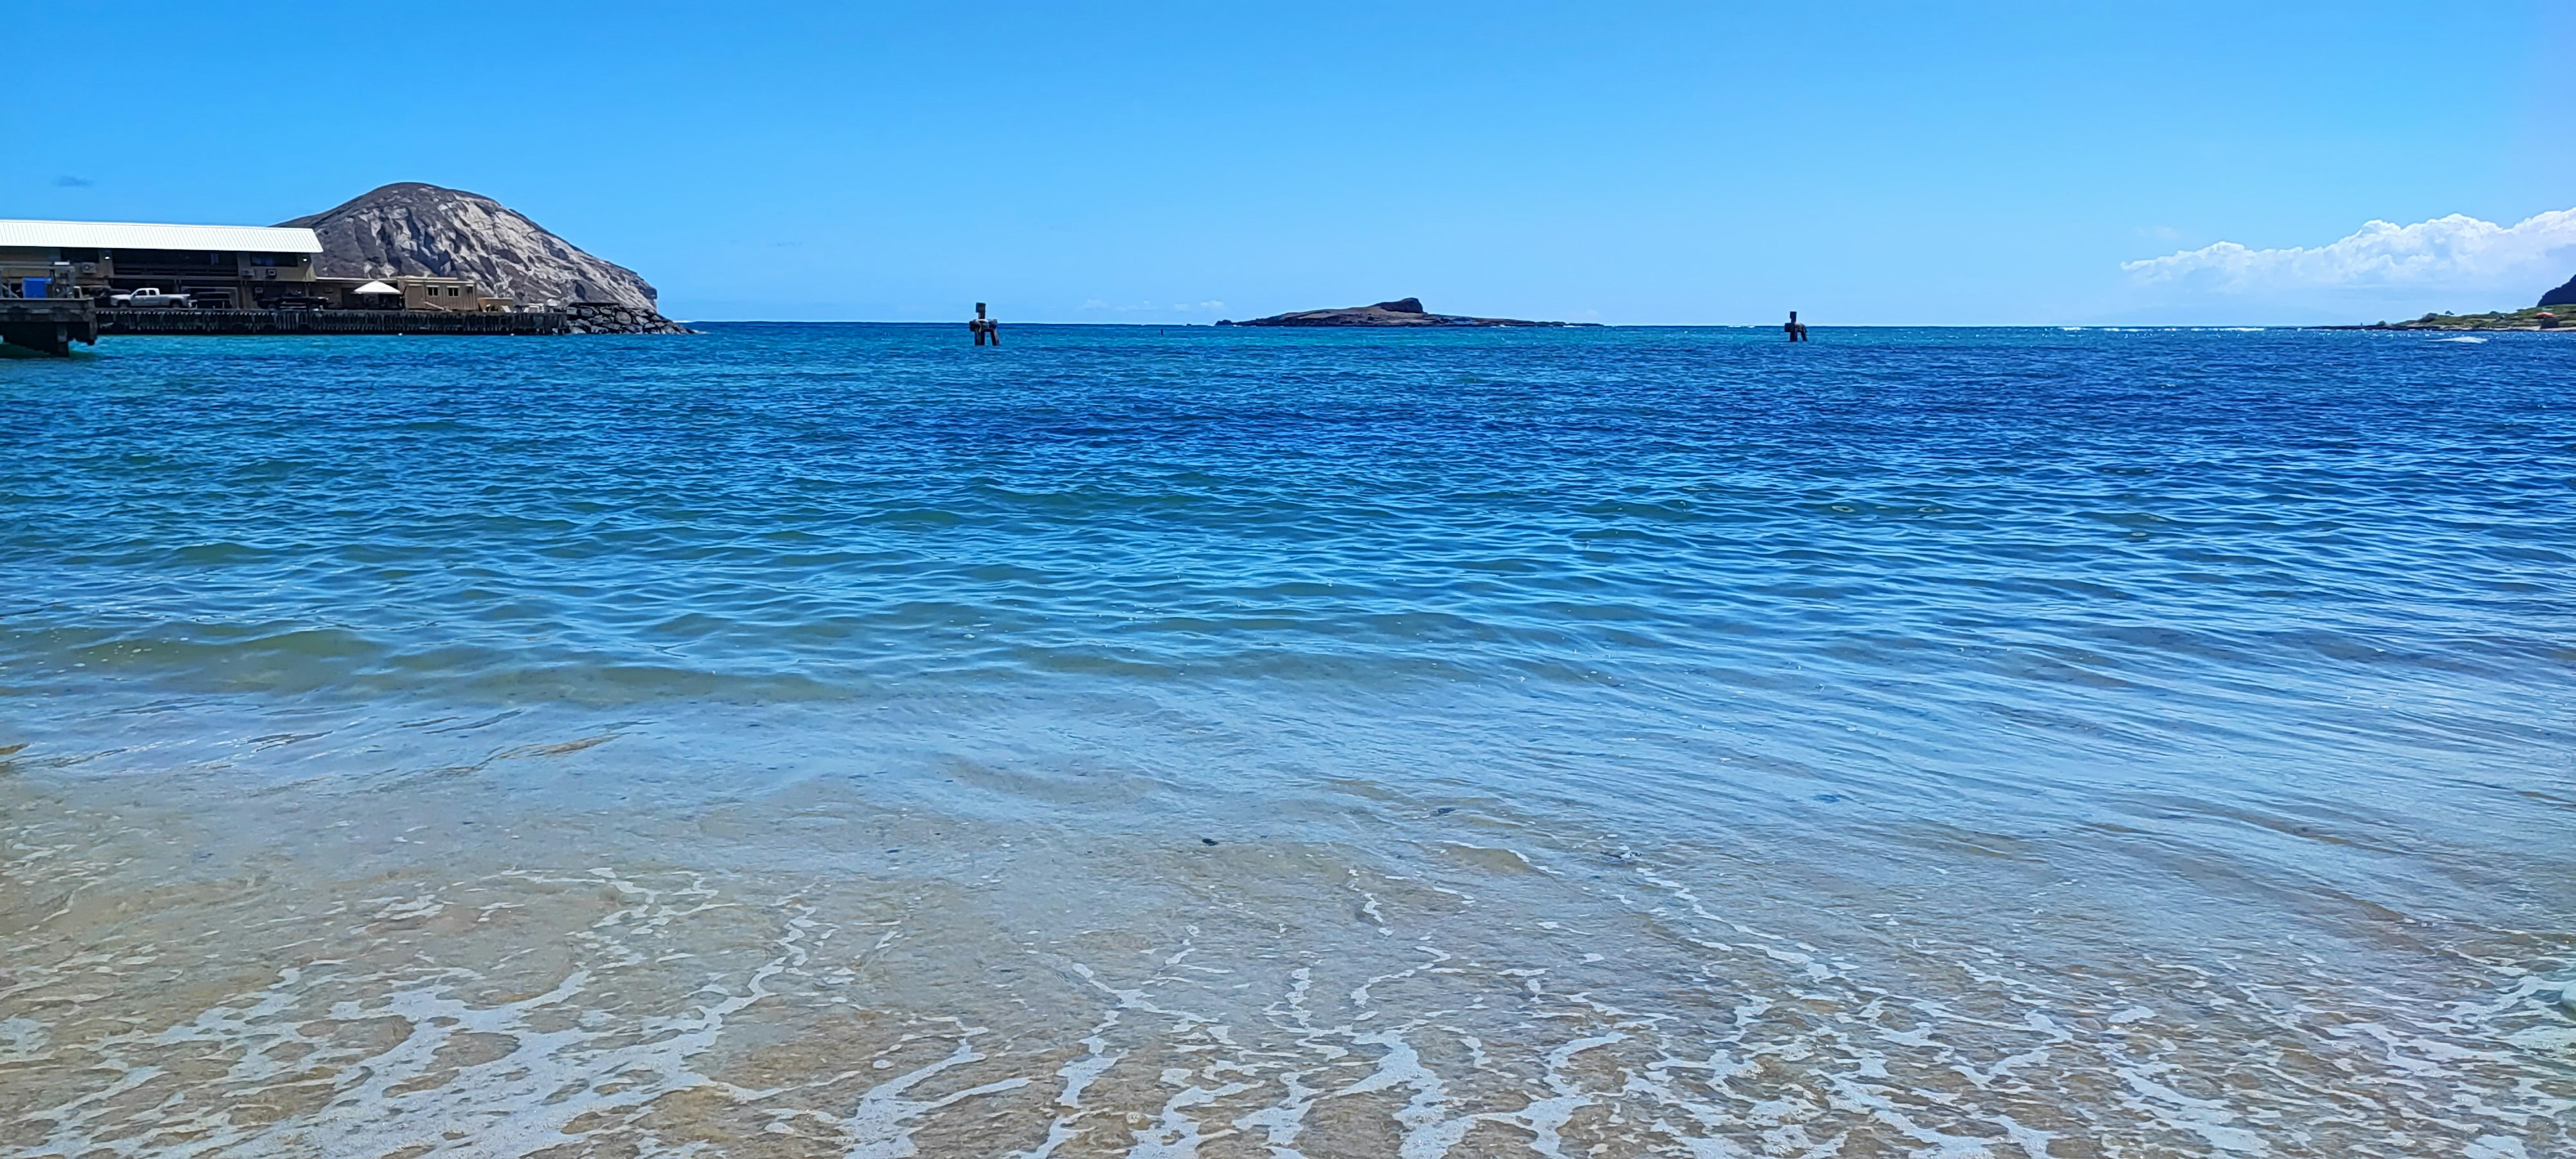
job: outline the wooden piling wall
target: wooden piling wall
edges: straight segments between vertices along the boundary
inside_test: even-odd
[[[96,312],[101,335],[405,334],[554,335],[568,332],[568,314],[558,311],[487,313],[396,310],[330,310],[266,309],[262,310],[109,308]]]

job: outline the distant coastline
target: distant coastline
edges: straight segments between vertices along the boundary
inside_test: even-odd
[[[2413,320],[2330,327],[2326,329],[2362,330],[2521,331],[2576,333],[2576,308],[2536,306],[2520,310],[2459,315],[2430,313]]]
[[[2428,313],[2414,320],[2392,323],[2384,321],[2367,325],[2329,327],[2334,329],[2380,330],[2485,330],[2576,331],[2576,277],[2571,277],[2566,283],[2544,293],[2534,306],[2518,310],[2457,315],[2448,313]]]

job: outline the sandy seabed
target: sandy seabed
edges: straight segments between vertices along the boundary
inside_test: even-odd
[[[1690,1156],[2547,1155],[2567,1143],[2576,1035],[2552,979],[2519,968],[2541,944],[2465,948],[2402,922],[2376,962],[2290,936],[2259,946],[2155,947],[2053,868],[1929,842],[1911,875],[1768,860],[1736,847],[1625,849],[1614,835],[1555,830],[1498,799],[1412,800],[1353,785],[1340,839],[1261,834],[1259,819],[1061,823],[888,801],[855,782],[815,780],[679,807],[564,796],[497,809],[484,771],[234,791],[201,774],[82,776],[19,765],[0,777],[0,1146],[21,1156],[1001,1156],[1686,1155]],[[578,738],[509,750],[513,759],[613,772],[618,747]]]

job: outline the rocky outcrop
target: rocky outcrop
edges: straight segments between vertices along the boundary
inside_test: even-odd
[[[571,310],[582,333],[687,333],[658,313],[655,289],[633,271],[591,255],[487,196],[410,181],[383,186],[330,210],[279,224],[313,229],[325,248],[316,268],[323,277],[443,276],[469,279],[487,294],[511,299],[519,305]],[[594,309],[586,323],[576,305],[620,307],[615,311]]]
[[[1326,327],[1556,327],[1579,324],[1434,314],[1426,312],[1418,298],[1408,297],[1367,306],[1294,312],[1245,321],[1220,320],[1216,326]]]
[[[2536,305],[2543,307],[2576,306],[2576,277],[2571,277],[2568,282],[2544,294]]]
[[[2364,326],[2342,327],[2325,327],[2325,329],[2396,330],[2440,330],[2457,331],[2480,330],[2570,330],[2550,308],[2536,306],[2516,311],[2462,315],[2431,313],[2410,321],[2376,323]]]
[[[565,307],[569,318],[569,334],[683,334],[694,332],[647,309],[642,310],[620,303],[601,303],[577,302]]]

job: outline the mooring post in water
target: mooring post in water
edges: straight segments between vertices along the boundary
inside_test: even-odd
[[[988,317],[986,303],[978,302],[975,307],[977,317],[969,323],[970,330],[974,335],[976,346],[986,345],[988,341],[994,346],[999,346],[998,325],[996,321]]]
[[[1789,319],[1783,328],[1790,342],[1808,341],[1807,327],[1799,321],[1797,311],[1789,311]]]

